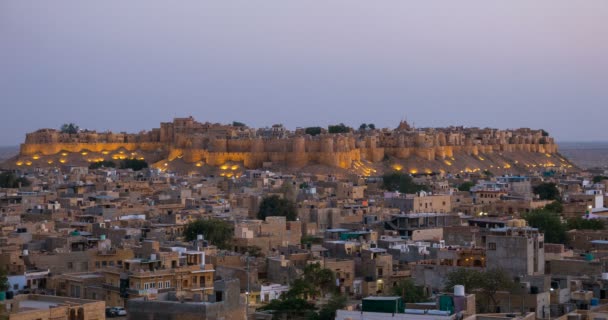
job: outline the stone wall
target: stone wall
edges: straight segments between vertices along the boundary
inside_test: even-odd
[[[343,134],[324,134],[316,136],[302,135],[287,132],[287,137],[264,138],[244,135],[242,130],[236,127],[197,122],[191,118],[176,119],[171,123],[162,123],[161,128],[136,134],[87,131],[75,134],[65,134],[52,129],[43,129],[27,134],[25,143],[21,145],[20,156],[55,155],[63,152],[78,153],[86,151],[97,153],[124,150],[131,152],[161,152],[170,160],[181,158],[187,163],[204,162],[215,167],[230,161],[241,162],[248,168],[259,168],[267,161],[295,167],[318,164],[349,169],[354,161],[381,162],[387,155],[402,160],[415,156],[428,161],[453,157],[458,153],[473,155],[508,152],[557,153],[557,147],[553,139],[540,130],[523,129],[507,130],[452,127],[415,130],[401,123],[398,130],[361,132],[357,131]]]

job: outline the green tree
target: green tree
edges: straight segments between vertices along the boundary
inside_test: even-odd
[[[371,123],[369,125],[368,123],[368,127],[370,130],[374,130],[376,129],[375,124]]]
[[[78,133],[80,127],[73,123],[65,123],[67,124],[63,124],[60,128],[60,131],[61,133],[74,134]]]
[[[425,302],[427,297],[424,294],[423,288],[415,285],[411,279],[406,279],[398,282],[396,286],[392,287],[391,293],[396,296],[401,296],[404,302],[409,303]]]
[[[9,290],[10,289],[10,285],[8,281],[8,275],[7,271],[3,268],[0,268],[0,292],[4,292]]]
[[[116,165],[113,161],[109,161],[103,160],[105,161],[95,162],[94,162],[89,165],[89,169],[98,169],[102,167],[108,168],[112,168],[116,167]]]
[[[555,201],[549,204],[544,207],[544,210],[551,212],[558,213],[562,213],[563,211],[563,207],[562,203],[558,201]]]
[[[604,222],[598,219],[584,219],[581,217],[574,217],[576,218],[571,218],[567,220],[567,229],[570,230],[576,229],[579,230],[604,230],[605,226]]]
[[[207,219],[209,220],[198,219],[198,220],[188,223],[184,229],[183,235],[187,241],[191,241],[197,239],[197,235],[202,234],[207,241],[221,249],[230,249],[232,243],[234,231],[232,224],[226,221],[217,219]]]
[[[139,171],[145,168],[148,168],[148,164],[145,160],[133,159],[126,159],[121,161],[120,166],[121,169],[131,169],[134,171]]]
[[[515,284],[512,278],[502,269],[490,269],[483,271],[472,269],[460,268],[447,274],[445,289],[447,291],[452,291],[455,285],[463,285],[468,293],[479,291],[482,293],[478,295],[478,298],[486,299],[485,305],[491,305],[493,308],[483,311],[488,312],[495,312],[496,306],[498,306],[496,294],[499,291],[509,291],[513,289]],[[478,306],[483,306],[483,304],[478,304]]]
[[[247,246],[246,251],[246,252],[249,256],[256,257],[263,257],[262,249],[258,246],[254,246]]]
[[[365,131],[367,128],[367,124],[363,123],[359,126],[359,130],[361,131]]]
[[[560,201],[560,193],[555,183],[542,183],[538,185],[533,187],[533,192],[538,195],[541,200],[553,200]]]
[[[295,204],[291,201],[280,197],[276,195],[265,197],[262,201],[257,215],[258,219],[264,220],[267,216],[285,216],[288,221],[295,221],[297,217],[297,212]]]
[[[4,172],[0,173],[0,188],[13,188],[26,187],[30,185],[31,185],[31,183],[27,178],[23,177],[18,177],[14,172],[6,171],[8,172]]]
[[[594,176],[592,181],[594,182],[592,183],[599,183],[603,180],[604,180],[608,179],[608,177],[600,175],[596,176]]]
[[[460,191],[464,191],[469,192],[471,188],[475,185],[475,183],[471,181],[465,181],[458,186],[458,190]]]
[[[246,124],[242,122],[234,121],[233,120],[232,126],[237,127],[246,127]]]
[[[322,130],[322,128],[320,127],[308,127],[306,128],[305,129],[305,133],[309,135],[314,136],[321,134]]]
[[[325,305],[322,306],[318,313],[319,314],[313,313],[307,318],[311,320],[313,319],[324,320],[334,320],[336,317],[337,310],[345,308],[347,301],[347,297],[343,295],[338,294],[334,294],[328,301]]]
[[[348,127],[342,123],[335,125],[329,125],[328,127],[328,131],[330,134],[343,133],[347,133],[351,131],[351,128]]]
[[[389,191],[398,191],[402,193],[407,193],[411,194],[416,192],[428,190],[426,186],[415,183],[410,175],[402,173],[396,172],[391,173],[383,175],[383,183],[382,188]]]
[[[566,225],[562,223],[559,214],[542,209],[538,209],[522,215],[522,216],[528,223],[531,227],[537,228],[544,233],[545,241],[549,243],[557,243],[564,244],[567,240]]]

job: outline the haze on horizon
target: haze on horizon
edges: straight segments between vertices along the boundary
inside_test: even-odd
[[[547,130],[560,141],[608,141],[605,128],[608,112],[608,3],[604,0],[573,1],[553,0],[495,2],[482,0],[449,2],[388,0],[381,3],[355,0],[317,1],[204,1],[186,0],[178,2],[150,0],[82,2],[77,0],[45,2],[29,0],[0,1],[0,145],[16,145],[23,141],[26,133],[41,128],[58,128],[62,123],[75,122],[82,128],[135,132],[158,127],[160,122],[191,115],[200,121],[229,123],[236,120],[258,128],[281,122],[289,128],[342,123],[357,127],[362,123],[373,123],[378,127],[395,127],[402,118],[420,127],[457,125],[505,128],[529,127]]]

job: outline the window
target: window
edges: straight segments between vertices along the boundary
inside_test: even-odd
[[[165,288],[170,288],[171,286],[171,282],[169,281],[165,281]]]
[[[67,264],[67,268],[71,270],[72,268],[73,270],[73,262],[68,262]]]
[[[144,289],[146,290],[149,289],[149,283],[145,283],[144,285]]]
[[[539,248],[543,248],[544,244],[542,241],[540,242],[539,243]]]
[[[162,281],[159,281],[158,284],[158,288],[161,289],[163,288],[163,284]]]
[[[488,250],[496,250],[496,243],[491,242],[489,243],[488,244]]]

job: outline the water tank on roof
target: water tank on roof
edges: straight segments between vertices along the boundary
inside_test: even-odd
[[[462,285],[458,285],[454,286],[454,296],[465,296],[465,287]]]
[[[106,235],[100,235],[100,240],[106,240]]]

